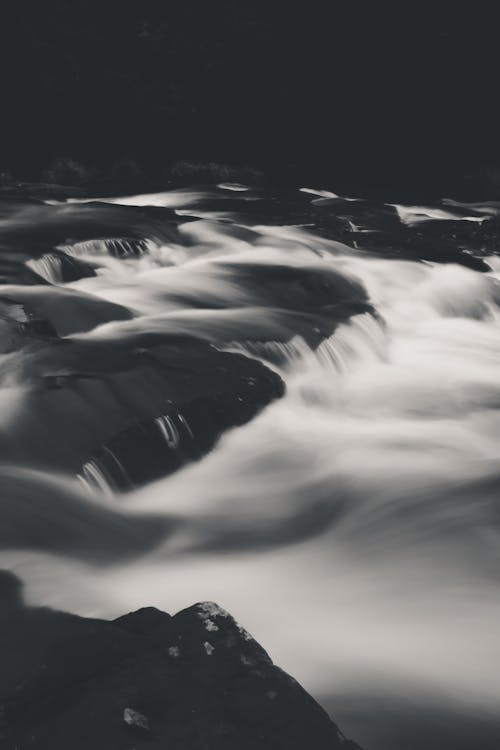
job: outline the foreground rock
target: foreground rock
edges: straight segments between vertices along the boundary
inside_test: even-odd
[[[199,603],[172,616],[153,608],[142,609],[111,622],[87,619],[42,608],[25,608],[20,599],[18,581],[8,573],[0,574],[0,594],[2,598],[0,655],[3,666],[0,682],[1,748],[49,748],[53,750],[126,750],[146,748],[153,750],[297,750],[309,747],[319,750],[359,750],[359,746],[345,738],[321,707],[288,675],[274,665],[266,652],[229,614],[213,603]]]

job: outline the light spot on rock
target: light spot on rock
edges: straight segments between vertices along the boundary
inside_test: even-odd
[[[208,617],[214,617],[218,616],[226,618],[229,617],[229,613],[214,602],[202,602],[197,605],[199,610],[198,614],[201,619],[205,619]]]
[[[180,657],[180,648],[177,646],[172,646],[168,648],[168,652],[169,656],[176,658]]]
[[[213,630],[219,630],[218,626],[213,622],[213,618],[217,617],[230,618],[229,613],[214,602],[202,602],[197,605],[198,611],[198,615],[206,624],[206,628],[208,631]],[[240,634],[245,641],[253,641],[253,637],[238,623],[234,622]]]
[[[277,692],[275,691],[268,691],[266,694],[266,695],[270,700],[274,700],[277,696]]]
[[[238,623],[236,623],[238,629],[240,633],[245,641],[249,641],[253,640],[252,636]]]
[[[212,655],[215,650],[215,649],[213,645],[206,641],[203,645],[207,655]]]
[[[147,717],[131,708],[125,708],[123,714],[123,719],[125,723],[131,726],[136,726],[148,731],[149,731],[149,721]]]

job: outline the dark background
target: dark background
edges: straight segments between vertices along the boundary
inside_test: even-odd
[[[304,182],[352,191],[451,192],[467,176],[478,172],[483,184],[500,182],[500,117],[498,111],[498,25],[479,3],[435,9],[415,4],[258,0],[173,0],[132,2],[65,0],[47,2],[21,0],[5,3],[1,12],[0,43],[1,109],[0,168],[25,178],[36,176],[56,157],[69,157],[104,170],[117,161],[133,160],[149,173],[159,175],[178,159],[246,164],[262,170],[271,180]]]

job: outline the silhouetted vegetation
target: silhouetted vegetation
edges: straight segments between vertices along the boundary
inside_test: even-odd
[[[471,170],[500,161],[497,131],[500,123],[494,96],[496,72],[496,26],[455,7],[452,13],[434,10],[431,17],[400,7],[313,0],[309,2],[212,0],[146,0],[139,2],[111,0],[20,0],[3,8],[0,35],[2,110],[0,146],[0,170],[12,170],[18,179],[46,176],[82,181],[98,171],[112,177],[162,179],[177,162],[250,165],[274,178],[316,180],[362,188],[387,185],[435,187]]]

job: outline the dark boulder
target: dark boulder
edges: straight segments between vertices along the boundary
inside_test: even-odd
[[[209,450],[224,430],[248,421],[261,409],[285,391],[281,377],[259,362],[235,353],[223,352],[195,339],[171,336],[169,340],[146,349],[133,349],[126,340],[96,341],[49,338],[29,338],[18,354],[18,386],[23,389],[25,406],[8,430],[0,431],[0,453],[7,462],[23,462],[48,469],[79,472],[83,464],[92,461],[111,485],[124,489],[168,473],[185,462]],[[0,373],[0,380],[10,377],[9,364]]]
[[[125,750],[147,748],[153,750],[302,750],[308,746],[317,750],[359,750],[359,746],[345,738],[326,713],[296,681],[272,663],[268,654],[228,613],[213,603],[199,603],[172,616],[152,608],[142,609],[111,622],[83,618],[47,609],[23,607],[12,575],[3,573],[8,585],[0,587],[9,604],[0,614],[3,637],[0,650],[4,667],[0,681],[2,747],[60,750]]]
[[[439,204],[423,207],[420,220],[407,224],[400,220],[395,205],[365,200],[337,198],[320,198],[312,201],[318,212],[314,222],[315,231],[332,239],[338,239],[357,249],[371,252],[380,256],[440,263],[455,263],[480,271],[489,271],[489,266],[481,257],[499,251],[498,238],[491,220],[482,222],[464,220],[464,216],[481,218],[481,214],[472,207],[467,210],[445,205],[450,219],[432,219],[432,210],[444,208]],[[337,236],[325,231],[325,217],[344,221],[349,229],[341,233],[337,231]],[[415,216],[418,216],[418,207],[415,207]],[[431,210],[427,216],[426,209]]]

